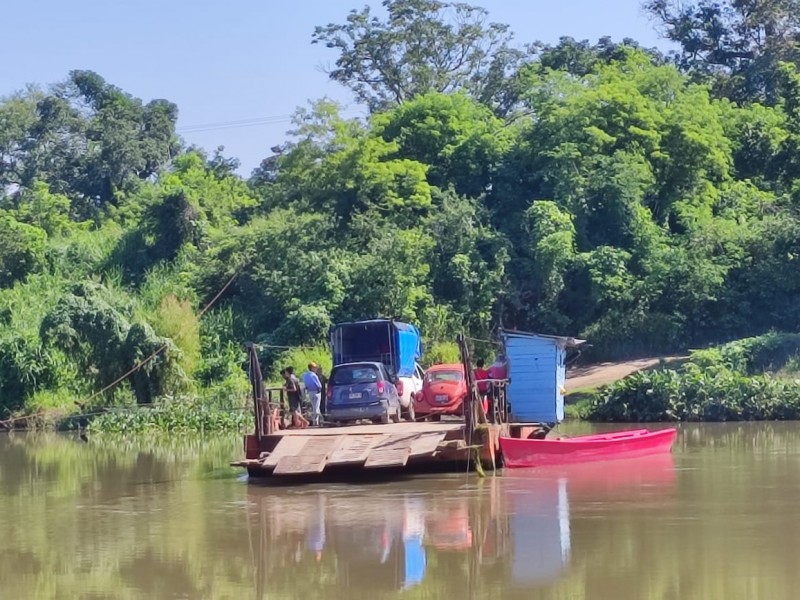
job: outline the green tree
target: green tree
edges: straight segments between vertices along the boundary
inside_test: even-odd
[[[0,288],[10,286],[43,267],[47,235],[41,228],[23,223],[9,216],[0,216],[0,239],[4,240],[0,246]]]
[[[155,100],[146,104],[108,83],[96,73],[89,71],[73,71],[65,82],[55,85],[46,93],[33,88],[15,95],[0,104],[0,120],[4,130],[0,137],[0,184],[16,186],[17,191],[32,188],[37,180],[46,182],[52,193],[65,195],[71,199],[73,215],[80,219],[94,216],[99,206],[117,202],[119,193],[130,192],[141,182],[159,173],[175,155],[179,148],[175,132],[177,106],[164,100]]]
[[[800,4],[795,0],[698,0],[691,2],[682,2],[675,0],[647,0],[644,4],[645,9],[663,24],[666,37],[680,45],[679,65],[684,69],[704,77],[712,77],[719,93],[738,101],[764,100],[773,105],[777,100],[775,75],[779,62],[786,61],[797,64],[800,57],[797,41],[800,34]]]
[[[511,138],[502,121],[487,108],[459,92],[451,94],[429,92],[406,102],[391,111],[374,117],[372,129],[385,140],[396,144],[398,157],[414,160],[428,166],[427,175],[429,183],[442,189],[452,186],[458,193],[474,197],[484,194],[492,185],[498,164],[508,148]]]
[[[351,11],[345,23],[316,27],[312,43],[322,43],[338,52],[335,69],[329,72],[331,79],[349,87],[359,101],[368,105],[372,111],[380,111],[431,91],[443,92],[464,91],[479,101],[501,111],[507,108],[503,98],[508,77],[515,69],[523,54],[509,46],[512,37],[507,25],[489,22],[487,10],[459,2],[444,2],[437,0],[384,0],[383,5],[388,13],[385,21],[373,16],[369,7]]]

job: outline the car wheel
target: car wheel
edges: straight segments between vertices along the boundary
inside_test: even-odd
[[[396,423],[400,423],[401,421],[401,409],[398,407],[395,412],[391,417],[391,422]]]
[[[440,422],[442,417],[442,415],[440,414],[431,414],[430,417],[431,421],[438,422]]]
[[[415,410],[413,404],[413,398],[412,400],[409,404],[409,405],[405,411],[405,418],[410,422],[415,422],[416,418]]]

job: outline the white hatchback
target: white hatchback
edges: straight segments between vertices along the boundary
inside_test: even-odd
[[[422,391],[424,376],[424,371],[419,364],[415,364],[415,368],[412,374],[408,376],[399,377],[398,393],[402,410],[402,416],[409,421],[416,421],[413,399],[417,393]]]

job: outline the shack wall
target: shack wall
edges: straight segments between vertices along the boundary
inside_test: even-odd
[[[511,407],[511,421],[551,423],[563,420],[564,414],[562,387],[566,377],[565,368],[565,349],[555,338],[508,334],[505,338],[505,346],[509,367],[509,378],[508,397]]]

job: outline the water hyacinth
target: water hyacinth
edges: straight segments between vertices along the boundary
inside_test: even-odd
[[[187,398],[167,398],[158,401],[152,405],[134,408],[113,410],[98,416],[91,423],[89,427],[90,432],[104,434],[140,434],[152,432],[185,433],[241,433],[253,424],[250,411],[237,407],[224,407],[212,405]]]

